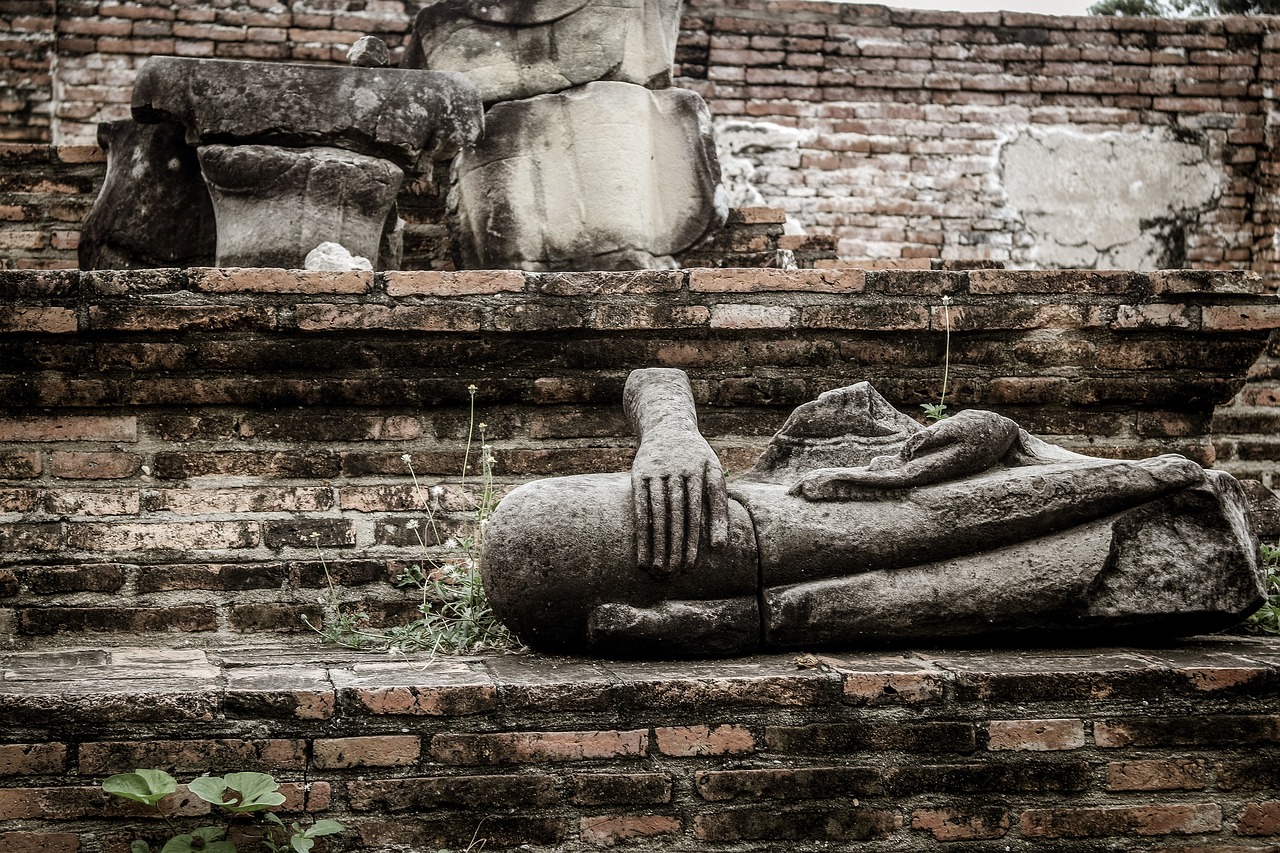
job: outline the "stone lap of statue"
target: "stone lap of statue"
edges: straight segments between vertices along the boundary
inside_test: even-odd
[[[1264,585],[1241,488],[1233,478],[1172,454],[1138,461],[1105,460],[1075,454],[1042,442],[995,413],[968,411],[925,428],[893,409],[867,382],[829,392],[795,411],[752,470],[728,486],[713,450],[697,430],[692,393],[681,370],[636,370],[627,381],[624,406],[640,441],[631,475],[580,475],[536,481],[512,491],[489,521],[482,563],[483,581],[496,614],[529,645],[540,650],[630,656],[710,656],[817,645],[859,646],[970,641],[1049,640],[1081,642],[1175,636],[1226,627],[1260,606]]]

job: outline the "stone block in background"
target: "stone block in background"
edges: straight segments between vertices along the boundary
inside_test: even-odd
[[[215,245],[215,220],[213,206],[201,175],[195,149],[184,142],[182,125],[172,123],[144,124],[125,120],[98,125],[98,141],[108,157],[106,176],[100,193],[82,226],[78,251],[80,269],[122,269],[205,266],[213,264]]]
[[[417,15],[402,67],[463,72],[477,85],[486,104],[553,93],[599,80],[621,81],[659,89],[669,86],[680,15],[680,0],[531,0],[514,3],[491,0],[444,0],[426,6]]]
[[[693,246],[724,221],[726,214],[707,106],[696,93],[681,89],[650,90],[630,83],[598,82],[565,92],[498,104],[486,112],[486,136],[456,157],[449,204],[453,236],[464,268],[512,268],[538,271],[676,267],[675,257]]]
[[[187,141],[193,144],[247,142],[293,147],[328,145],[386,159],[406,169],[416,169],[427,160],[446,158],[482,133],[484,116],[474,86],[461,74],[386,68],[350,67],[164,57],[151,57],[138,73],[133,92],[133,114],[140,121],[177,121],[187,128]]]
[[[217,266],[263,266],[303,269],[307,254],[323,242],[336,242],[356,256],[377,259],[385,225],[404,176],[400,169],[388,161],[329,147],[289,149],[263,145],[202,145],[199,158],[218,216]]]

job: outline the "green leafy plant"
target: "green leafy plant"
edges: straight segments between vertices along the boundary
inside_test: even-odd
[[[367,614],[343,608],[338,602],[337,591],[319,546],[316,551],[328,581],[329,598],[324,623],[310,626],[329,642],[357,649],[367,648],[404,653],[424,651],[433,654],[475,654],[493,651],[509,651],[521,648],[517,640],[495,617],[487,601],[479,569],[485,527],[498,501],[493,479],[494,452],[487,441],[486,423],[476,421],[475,404],[477,386],[469,384],[470,412],[459,490],[469,503],[466,520],[459,530],[440,519],[442,487],[424,488],[414,470],[410,453],[402,456],[424,518],[411,520],[404,526],[416,536],[421,558],[402,572],[395,583],[402,588],[415,588],[420,592],[419,617],[408,624],[382,629],[367,628]],[[478,443],[479,483],[468,489],[468,472]]]
[[[1280,543],[1274,546],[1266,544],[1260,545],[1260,557],[1267,576],[1267,602],[1240,626],[1244,632],[1255,635],[1280,636]]]
[[[285,798],[279,790],[279,784],[269,773],[239,772],[220,776],[200,776],[188,783],[188,790],[201,799],[219,808],[229,815],[229,822],[244,818],[259,834],[247,842],[271,853],[310,853],[317,838],[342,833],[345,828],[337,821],[324,819],[305,825],[298,820],[288,824],[268,810],[284,804]],[[143,804],[153,809],[163,820],[171,836],[160,849],[158,853],[240,853],[237,844],[225,838],[228,827],[215,825],[197,827],[188,832],[181,832],[160,806],[161,800],[177,791],[177,781],[166,772],[152,769],[138,769],[133,772],[113,775],[102,783],[102,789],[107,794]],[[145,840],[137,839],[130,844],[130,853],[151,853],[151,847]]]
[[[921,404],[925,420],[935,422],[947,418],[945,400],[949,375],[950,341],[951,327],[950,312],[951,296],[943,295],[942,302],[944,316],[945,338],[943,379],[939,402]]]

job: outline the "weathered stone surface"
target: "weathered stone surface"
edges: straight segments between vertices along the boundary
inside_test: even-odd
[[[372,36],[364,36],[356,41],[348,50],[347,57],[349,64],[356,67],[384,67],[390,64],[390,53],[387,45],[382,39]]]
[[[449,217],[465,268],[517,268],[535,271],[674,267],[674,256],[689,248],[724,220],[725,212],[707,107],[695,93],[674,88],[655,92],[628,83],[602,82],[567,91],[494,106],[486,115],[486,135],[475,147],[466,149],[455,159]]]
[[[337,242],[351,254],[364,258],[378,258],[384,225],[403,178],[403,172],[390,162],[334,148],[286,149],[263,145],[207,145],[199,148],[199,159],[217,212],[218,228],[217,266],[302,268],[309,252],[324,242]]]
[[[476,88],[461,74],[389,68],[367,68],[166,57],[152,57],[140,69],[133,90],[133,116],[140,121],[174,121],[185,125],[190,144],[249,142],[293,147],[332,146],[390,160],[403,168],[417,168],[427,160],[446,158],[482,134],[484,118]]]
[[[78,249],[80,269],[122,269],[209,266],[214,258],[214,211],[202,178],[194,149],[184,142],[182,126],[170,123],[144,125],[128,120],[99,124],[97,140],[108,156],[107,172],[101,191],[83,224]]]
[[[599,80],[626,82],[654,88],[669,87],[679,21],[680,0],[440,0],[420,10],[401,66],[464,73],[477,85],[486,104],[557,92]]]
[[[308,253],[304,262],[304,269],[330,271],[372,270],[372,265],[367,258],[353,255],[344,247],[340,244],[332,242],[322,242]]]
[[[875,645],[961,639],[1169,637],[1227,627],[1263,601],[1264,580],[1241,486],[1231,477],[1172,454],[1134,462],[1090,458],[1047,445],[995,413],[968,411],[924,428],[897,412],[866,383],[828,393],[796,411],[750,476],[725,489],[719,463],[697,429],[692,394],[680,370],[654,369],[633,372],[625,393],[627,414],[641,441],[631,475],[597,475],[537,481],[511,492],[489,522],[482,561],[485,585],[495,610],[525,641],[538,648],[591,650],[617,655],[710,655],[820,644]]]

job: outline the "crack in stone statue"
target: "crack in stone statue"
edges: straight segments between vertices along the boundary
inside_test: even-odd
[[[487,528],[481,573],[496,614],[529,645],[540,650],[631,656],[715,656],[769,648],[1028,639],[1079,642],[1176,636],[1228,627],[1262,604],[1264,584],[1242,489],[1232,477],[1171,454],[1132,462],[1090,458],[1049,445],[992,412],[967,411],[926,428],[892,408],[867,382],[825,393],[794,412],[751,471],[728,485],[713,449],[698,432],[692,392],[681,370],[636,370],[627,382],[624,405],[640,442],[630,475],[586,475],[536,481],[517,488],[499,505]]]

